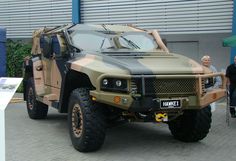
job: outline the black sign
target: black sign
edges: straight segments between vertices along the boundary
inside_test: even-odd
[[[181,106],[181,101],[179,100],[161,100],[161,102],[160,103],[162,104],[160,104],[161,108],[180,108]]]

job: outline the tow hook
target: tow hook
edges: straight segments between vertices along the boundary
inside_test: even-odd
[[[158,122],[167,122],[168,121],[168,117],[167,113],[155,113],[155,120]]]

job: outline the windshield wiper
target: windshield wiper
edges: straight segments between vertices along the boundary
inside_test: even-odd
[[[129,44],[135,48],[136,49],[140,49],[140,47],[132,41],[125,38],[126,37],[120,36],[122,38]]]
[[[101,50],[103,46],[105,41],[105,37],[102,41],[100,48]]]

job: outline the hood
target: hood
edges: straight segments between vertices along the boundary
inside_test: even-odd
[[[152,53],[133,52],[127,53],[129,52],[102,52],[104,53],[92,54],[85,54],[85,56],[72,61],[72,68],[88,68],[96,71],[100,73],[126,74],[135,75],[142,75],[174,74],[189,74],[198,73],[200,74],[204,72],[202,66],[195,61],[184,56],[178,54],[170,53],[171,54],[164,53],[150,52]]]

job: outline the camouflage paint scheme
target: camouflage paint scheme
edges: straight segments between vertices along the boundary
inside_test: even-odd
[[[201,109],[225,96],[225,79],[223,73],[213,73],[208,69],[203,67],[193,60],[181,55],[170,52],[162,41],[157,31],[146,31],[130,26],[108,25],[66,25],[54,28],[45,28],[37,30],[33,34],[33,38],[32,57],[25,60],[25,80],[33,75],[37,96],[37,100],[56,108],[61,112],[67,112],[67,107],[68,99],[72,90],[81,87],[86,87],[90,88],[90,93],[92,100],[98,102],[130,112],[130,113],[139,111],[143,112],[147,111],[160,112],[175,112],[176,114],[186,109]],[[79,49],[75,50],[75,44],[71,43],[70,33],[76,30],[90,32],[113,32],[118,34],[128,32],[145,32],[152,36],[160,48],[154,51],[144,51],[140,52],[124,50],[110,49],[103,51],[88,51]],[[101,89],[101,85],[104,79],[110,79],[120,80],[127,82],[126,92],[118,92],[115,90],[106,91]],[[45,56],[45,48],[40,43],[41,36],[53,37],[57,39],[60,52],[56,54],[53,51],[49,57]],[[218,89],[206,90],[204,86],[205,80],[219,75],[223,81],[223,85]],[[160,100],[181,100],[181,108],[160,108]],[[152,93],[149,96],[148,92]]]

